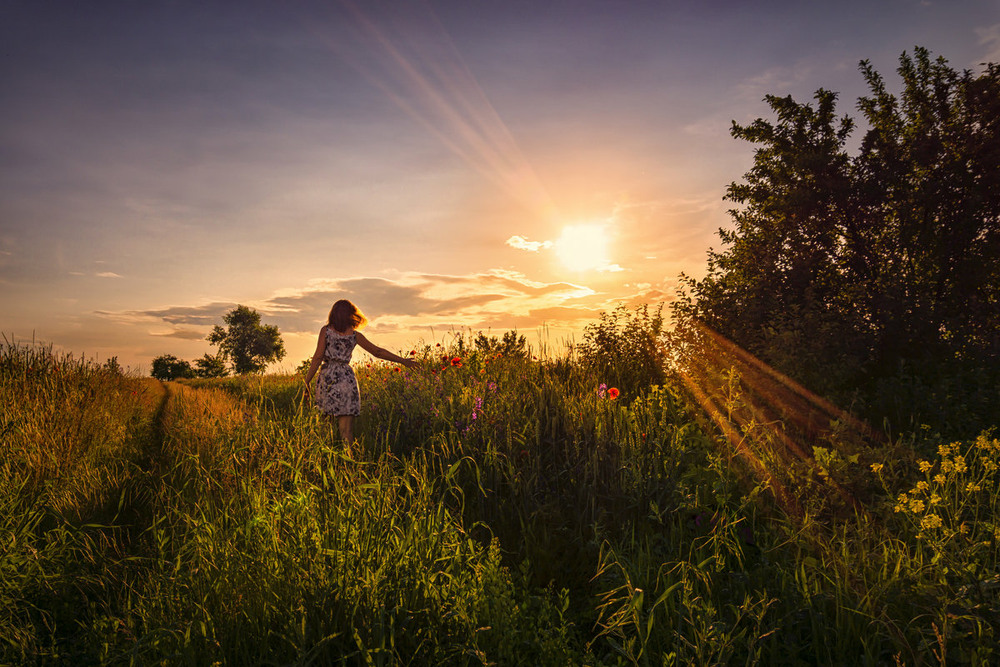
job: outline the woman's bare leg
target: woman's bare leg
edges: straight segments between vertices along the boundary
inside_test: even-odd
[[[353,416],[337,416],[340,435],[344,441],[346,449],[350,452],[350,449],[353,442]]]

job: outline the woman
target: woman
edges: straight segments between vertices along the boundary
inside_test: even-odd
[[[316,384],[315,401],[318,408],[332,421],[336,418],[340,434],[349,449],[353,440],[353,419],[360,414],[360,396],[357,381],[349,362],[356,344],[377,358],[411,367],[418,366],[416,361],[398,356],[372,343],[359,330],[367,324],[367,319],[350,300],[338,300],[331,309],[327,324],[320,331],[316,350],[305,378],[307,396],[311,396],[311,381],[319,368],[319,377]]]

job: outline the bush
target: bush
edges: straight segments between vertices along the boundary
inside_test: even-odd
[[[665,377],[664,323],[661,305],[652,314],[645,304],[630,312],[623,304],[610,313],[601,313],[598,323],[588,325],[584,331],[584,340],[576,349],[582,363],[591,369],[610,386],[615,386],[634,395],[652,386],[663,384]]]

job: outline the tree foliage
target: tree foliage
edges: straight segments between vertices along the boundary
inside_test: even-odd
[[[211,355],[206,353],[203,357],[195,361],[195,372],[198,377],[205,378],[225,377],[229,375],[229,371],[226,366],[224,358],[218,355]]]
[[[719,231],[725,248],[709,251],[707,276],[701,281],[685,280],[689,298],[677,307],[680,317],[696,317],[763,358],[821,390],[832,391],[893,376],[904,366],[926,366],[933,361],[976,366],[1000,361],[1000,66],[989,63],[979,75],[953,70],[943,58],[932,59],[926,48],[900,56],[901,95],[893,95],[867,60],[859,65],[870,92],[857,103],[868,126],[856,154],[850,155],[846,145],[856,123],[849,117],[836,115],[837,94],[820,88],[811,104],[771,95],[765,98],[777,119],[732,125],[732,136],[757,144],[753,165],[742,182],[730,184],[725,198],[734,203],[732,229]]]
[[[195,372],[190,363],[180,359],[173,355],[165,354],[155,358],[152,362],[151,376],[156,379],[163,381],[167,381],[184,378],[190,378],[195,377]]]
[[[270,362],[283,360],[286,351],[277,326],[262,324],[260,313],[246,306],[239,305],[223,317],[226,328],[216,325],[207,338],[210,343],[219,347],[219,357],[229,360],[235,373],[239,375],[262,372]]]

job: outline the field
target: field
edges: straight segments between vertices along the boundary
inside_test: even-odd
[[[751,397],[762,388],[747,364],[718,364],[697,377],[676,375],[646,391],[614,387],[571,355],[541,358],[483,353],[458,341],[447,349],[417,349],[421,372],[377,364],[357,366],[363,401],[359,443],[349,451],[302,398],[300,376],[265,376],[163,383],[39,348],[3,346],[0,367],[0,664],[146,664],[763,665],[998,664],[1000,608],[997,439],[989,432],[947,442],[927,428],[903,436],[875,437],[844,413],[818,434],[794,429],[792,415],[771,419]],[[792,394],[773,403],[798,412]]]

